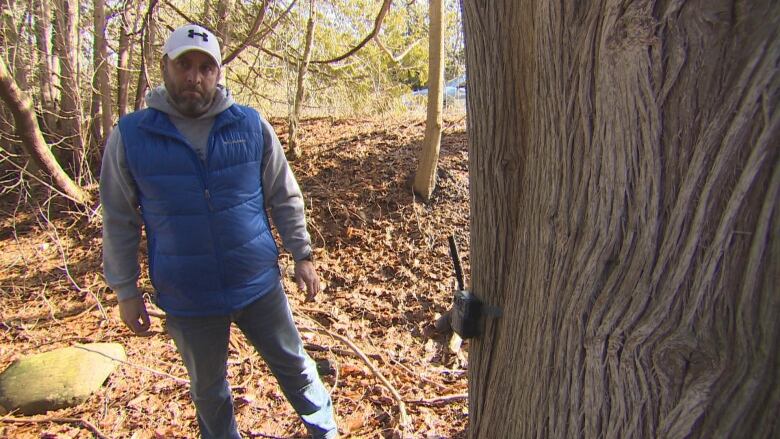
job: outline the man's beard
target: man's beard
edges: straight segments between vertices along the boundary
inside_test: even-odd
[[[176,109],[185,116],[194,117],[200,116],[206,112],[210,106],[214,97],[214,92],[208,97],[203,90],[196,86],[186,87],[187,86],[178,87],[169,80],[167,72],[163,70],[163,79],[169,96]],[[197,94],[187,93],[184,92],[194,92]]]

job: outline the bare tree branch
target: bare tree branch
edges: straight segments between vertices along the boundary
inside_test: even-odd
[[[393,62],[397,64],[407,55],[408,55],[415,46],[423,40],[420,37],[413,42],[397,56],[394,56],[390,50],[386,47],[379,37],[375,37],[374,41],[377,45],[384,53],[388,55]]]
[[[260,10],[255,18],[252,27],[245,40],[232,51],[222,60],[222,64],[226,65],[234,59],[253,42],[258,31],[265,17],[269,5],[269,1],[264,1]]]
[[[311,61],[311,63],[322,64],[327,64],[337,62],[347,58],[357,52],[376,36],[379,32],[381,28],[381,25],[391,5],[392,0],[384,0],[380,10],[375,20],[373,29],[369,35],[357,45],[344,54],[334,58],[326,60],[317,60]]]
[[[152,88],[149,81],[148,64],[148,57],[152,54],[148,53],[151,51],[149,39],[153,39],[154,24],[152,14],[159,0],[150,0],[149,5],[143,19],[140,31],[141,33],[141,71],[139,75],[139,79],[136,92],[135,109],[137,110],[141,108],[145,89]]]
[[[163,0],[163,3],[172,9],[182,18],[188,23],[197,24],[200,26],[207,28],[210,32],[214,33],[214,30],[210,28],[204,24],[200,23],[200,21],[188,15],[182,11],[170,2],[166,0]]]

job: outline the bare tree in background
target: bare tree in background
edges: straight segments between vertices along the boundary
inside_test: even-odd
[[[120,12],[119,32],[117,54],[117,72],[116,76],[117,92],[117,108],[118,118],[127,114],[129,94],[130,74],[131,34],[133,31],[130,22],[129,8]]]
[[[306,28],[303,56],[299,63],[296,81],[296,91],[293,104],[293,109],[290,115],[289,122],[289,126],[288,155],[291,160],[295,160],[301,157],[302,153],[300,145],[299,123],[302,110],[303,102],[305,98],[305,78],[311,59],[311,54],[315,24],[314,0],[310,0],[310,10]]]
[[[54,131],[56,120],[56,101],[59,96],[59,91],[55,84],[55,79],[59,83],[57,74],[57,62],[52,50],[52,23],[51,3],[46,0],[34,0],[34,6],[36,18],[35,23],[36,45],[39,54],[38,71],[38,79],[40,90],[40,97],[41,118],[44,130],[50,133]]]
[[[93,57],[94,69],[93,92],[93,108],[95,108],[95,103],[99,103],[99,110],[100,118],[95,125],[100,127],[100,130],[93,129],[93,133],[97,134],[95,140],[97,144],[102,145],[104,141],[104,137],[108,135],[113,125],[113,103],[110,82],[110,75],[108,55],[108,46],[106,38],[106,30],[108,22],[106,17],[104,0],[93,0],[93,6],[94,34]],[[97,113],[93,111],[93,118]]]
[[[489,304],[503,308],[503,317],[486,319],[483,333],[470,347],[469,372],[470,438],[566,437],[779,437],[780,377],[780,293],[780,210],[780,92],[780,2],[757,0],[748,5],[723,1],[663,2],[649,1],[568,3],[527,0],[464,1],[469,98],[468,111],[470,173],[472,290]]]
[[[55,35],[54,48],[60,64],[60,83],[61,87],[59,107],[59,132],[64,139],[62,156],[70,169],[75,171],[79,169],[81,157],[81,147],[83,143],[83,138],[81,130],[82,118],[80,86],[78,79],[77,54],[78,16],[78,3],[74,0],[55,0]]]
[[[134,102],[134,109],[139,110],[145,106],[144,98],[149,86],[149,82],[148,71],[150,64],[154,67],[154,59],[153,46],[157,35],[155,16],[154,12],[157,4],[157,0],[149,0],[149,4],[143,19],[141,30],[142,37],[140,68],[136,89],[136,94]]]
[[[18,2],[14,0],[0,0],[0,12],[3,14],[0,18],[0,26],[5,54],[12,68],[14,79],[18,86],[24,90],[28,90],[29,86],[30,60],[21,48],[24,37],[23,29],[27,21],[26,18],[29,11],[25,2]]]
[[[442,18],[443,0],[429,0],[430,29],[429,34],[429,67],[427,105],[427,117],[424,137],[419,155],[418,166],[414,181],[414,191],[427,201],[431,196],[436,184],[436,174],[441,140],[442,126],[443,88],[444,64],[443,60],[444,48]]]
[[[89,195],[73,182],[69,176],[63,171],[43,138],[37,123],[32,99],[20,89],[9,72],[4,59],[0,56],[0,99],[13,114],[16,133],[21,140],[22,146],[27,155],[35,162],[37,168],[44,171],[47,175],[51,177],[57,189],[74,201],[81,203],[89,203]]]

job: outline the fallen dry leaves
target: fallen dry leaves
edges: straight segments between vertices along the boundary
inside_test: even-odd
[[[326,288],[314,302],[307,302],[291,281],[286,283],[291,302],[307,348],[313,358],[329,361],[334,373],[325,377],[326,386],[331,389],[343,436],[358,438],[393,437],[465,438],[467,415],[466,353],[450,353],[445,341],[425,338],[424,328],[449,307],[453,276],[446,236],[456,234],[468,279],[468,179],[465,123],[462,116],[446,120],[439,164],[438,187],[430,203],[424,203],[412,196],[411,183],[424,128],[422,120],[346,120],[316,119],[303,122],[303,145],[306,157],[292,164],[304,193],[316,260]],[[0,370],[19,357],[79,342],[120,342],[127,349],[128,363],[120,365],[101,391],[81,406],[31,418],[34,422],[0,422],[0,437],[29,438],[90,438],[94,433],[77,422],[55,422],[53,418],[85,420],[110,438],[197,438],[197,426],[185,383],[171,377],[187,378],[161,318],[153,318],[152,337],[132,337],[118,319],[114,297],[103,283],[100,265],[100,226],[98,218],[59,211],[53,204],[39,209],[34,197],[21,201],[17,192],[0,196],[2,219],[0,251]],[[233,388],[238,423],[244,437],[303,437],[305,432],[260,358],[236,330],[230,346],[229,379]],[[405,429],[399,423],[399,406],[394,390],[402,400],[411,421]],[[338,337],[348,338],[365,356],[369,365]],[[292,268],[289,256],[282,255],[281,266],[289,273]],[[287,133],[282,121],[274,123],[284,141]],[[391,388],[381,382],[371,368],[383,374]]]

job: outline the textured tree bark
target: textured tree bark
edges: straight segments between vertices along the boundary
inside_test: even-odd
[[[4,59],[0,56],[0,98],[11,112],[14,117],[16,132],[22,142],[23,148],[34,161],[37,167],[49,175],[57,188],[74,201],[81,203],[88,203],[90,199],[88,194],[75,184],[59,165],[47,145],[37,125],[32,100],[22,91],[18,87],[9,72]]]
[[[76,41],[78,33],[78,4],[73,0],[57,0],[56,4],[55,25],[55,51],[60,61],[60,79],[61,87],[59,119],[60,123],[60,132],[64,138],[70,150],[67,155],[69,164],[75,168],[79,159],[79,151],[83,145],[82,128],[81,100],[78,76]]]
[[[14,76],[17,85],[24,90],[29,90],[29,72],[30,59],[26,56],[25,51],[20,50],[24,44],[22,43],[23,28],[25,24],[25,17],[28,13],[24,9],[27,5],[23,2],[17,2],[14,0],[0,0],[0,38],[3,47]]]
[[[6,58],[11,66],[15,65],[16,46],[18,45],[18,32],[17,32],[14,18],[17,14],[14,0],[0,0],[0,46],[4,48]],[[5,128],[13,126],[13,117],[7,108],[0,106],[0,127]],[[17,154],[17,148],[14,142],[7,142],[6,148]],[[11,70],[18,76],[18,72],[12,67]]]
[[[120,118],[127,113],[130,77],[129,73],[130,55],[130,26],[128,22],[129,16],[126,10],[121,13],[121,20],[119,34],[117,56],[117,113]]]
[[[413,185],[414,192],[421,196],[426,201],[430,199],[436,184],[436,174],[440,148],[442,127],[443,87],[444,64],[443,60],[444,48],[442,18],[443,0],[429,0],[429,68],[427,106],[427,117],[424,137],[419,155],[418,166]]]
[[[305,78],[311,58],[311,51],[313,43],[313,37],[315,25],[314,10],[314,6],[312,1],[306,30],[304,52],[298,68],[296,83],[296,92],[293,104],[293,110],[289,122],[289,138],[288,153],[291,160],[296,160],[302,156],[299,139],[299,122],[305,95]]]
[[[136,94],[134,104],[134,110],[138,110],[144,108],[145,102],[145,96],[149,86],[148,68],[150,64],[154,66],[154,53],[153,49],[156,36],[157,25],[155,19],[155,9],[159,0],[149,0],[149,4],[146,12],[141,31],[143,36],[141,48],[141,66],[137,81]]]
[[[51,45],[52,35],[51,20],[51,6],[49,2],[45,0],[35,0],[34,4],[36,17],[35,24],[36,44],[39,54],[39,66],[38,75],[40,91],[40,104],[44,129],[48,132],[53,132],[56,121],[56,113],[55,100],[58,95],[54,82],[57,77],[56,72],[56,60],[53,55]]]
[[[503,308],[504,317],[486,319],[483,334],[470,346],[470,436],[482,438],[566,437],[778,437],[780,404],[780,293],[780,224],[777,217],[780,198],[780,69],[780,3],[770,0],[743,3],[728,1],[631,1],[555,2],[524,0],[463,1],[469,83],[468,124],[470,155],[472,290],[488,303]]]
[[[94,87],[97,94],[93,97],[98,100],[100,104],[100,123],[102,135],[107,137],[113,126],[113,105],[110,81],[110,73],[108,57],[108,47],[106,39],[107,17],[106,17],[104,0],[93,0],[94,38],[93,56],[95,67],[95,80]],[[103,139],[99,138],[99,144],[103,144]]]

